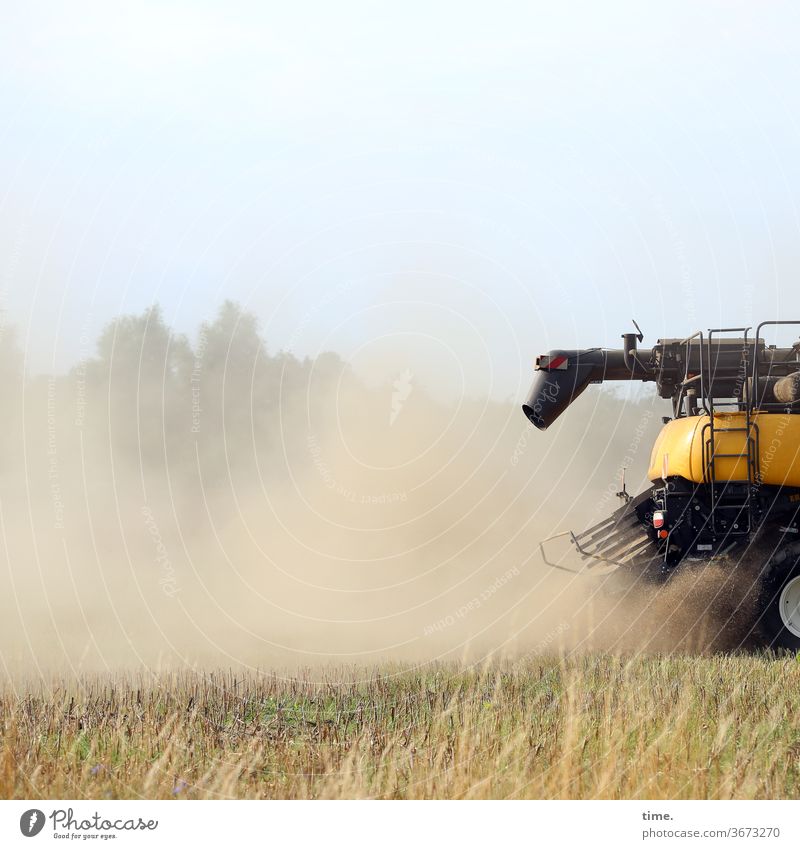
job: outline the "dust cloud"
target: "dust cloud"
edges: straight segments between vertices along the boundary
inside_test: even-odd
[[[583,648],[629,648],[632,632],[650,635],[639,648],[689,647],[686,635],[702,632],[688,606],[676,603],[677,583],[660,599],[600,596],[594,583],[547,568],[539,555],[539,541],[555,532],[589,526],[615,509],[621,463],[625,462],[630,491],[644,489],[649,449],[663,413],[656,399],[630,399],[603,389],[586,393],[546,434],[530,429],[515,398],[503,402],[467,395],[450,400],[436,397],[418,370],[400,368],[390,380],[365,382],[335,353],[302,360],[282,352],[270,353],[255,318],[229,302],[189,340],[172,332],[157,309],[115,320],[68,375],[24,375],[21,347],[8,328],[2,339],[2,379],[7,390],[2,420],[0,495],[2,660],[6,674],[184,666],[313,667],[334,663],[370,665],[387,661],[474,660]]]
[[[570,651],[591,651],[710,654],[753,650],[759,643],[758,605],[760,566],[763,561],[763,552],[754,552],[743,560],[739,557],[720,558],[711,563],[690,563],[663,584],[656,585],[633,581],[626,589],[605,593],[597,585],[587,598],[573,630],[574,639],[569,647]]]

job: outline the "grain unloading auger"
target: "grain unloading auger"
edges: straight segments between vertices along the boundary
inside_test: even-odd
[[[623,334],[623,349],[554,350],[537,358],[535,379],[522,411],[539,430],[547,429],[590,384],[613,380],[654,382],[660,397],[671,399],[673,416],[667,417],[652,449],[648,477],[653,486],[632,499],[622,486],[623,506],[604,521],[579,534],[568,534],[588,570],[600,575],[619,570],[639,580],[665,581],[688,563],[724,557],[731,567],[758,559],[755,580],[759,581],[757,628],[770,646],[800,649],[800,341],[787,349],[764,344],[763,329],[783,325],[800,325],[800,321],[772,321],[760,324],[753,335],[750,328],[725,328],[699,332],[686,339],[663,339],[650,350],[638,350],[641,332]]]

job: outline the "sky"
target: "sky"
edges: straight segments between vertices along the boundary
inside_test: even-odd
[[[302,357],[333,349],[350,359],[366,380],[377,382],[408,369],[437,391],[520,399],[528,386],[534,356],[555,347],[615,346],[635,317],[648,343],[709,327],[754,324],[763,319],[800,317],[800,159],[800,10],[792,3],[699,2],[629,3],[442,2],[342,3],[4,3],[0,12],[0,303],[6,324],[17,325],[29,373],[61,373],[92,352],[97,333],[113,316],[159,303],[170,326],[189,335],[229,297],[257,314],[269,351],[288,350]]]

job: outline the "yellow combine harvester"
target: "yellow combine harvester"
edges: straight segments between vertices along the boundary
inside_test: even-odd
[[[537,358],[537,374],[522,411],[537,428],[544,430],[591,384],[611,380],[654,381],[660,397],[672,399],[673,416],[664,418],[664,425],[653,447],[649,469],[650,488],[633,499],[622,489],[623,507],[606,520],[580,534],[568,534],[589,571],[605,574],[622,570],[637,580],[664,581],[689,563],[723,557],[733,565],[756,562],[759,605],[752,628],[770,647],[800,649],[800,342],[785,348],[765,344],[763,330],[784,325],[800,325],[800,321],[762,322],[751,336],[751,328],[714,329],[683,339],[661,339],[650,351],[638,350],[642,332],[623,334],[623,349],[556,350]]]

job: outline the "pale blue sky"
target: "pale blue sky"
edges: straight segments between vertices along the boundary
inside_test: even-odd
[[[800,67],[800,12],[790,3],[192,3],[77,3],[4,4],[0,17],[0,297],[11,321],[20,325],[31,371],[62,371],[80,357],[109,317],[160,301],[172,326],[190,332],[228,296],[257,312],[271,349],[285,347],[303,356],[330,347],[351,358],[370,380],[411,368],[422,383],[518,397],[529,382],[531,358],[552,346],[614,345],[635,315],[650,341],[713,325],[800,316]]]

